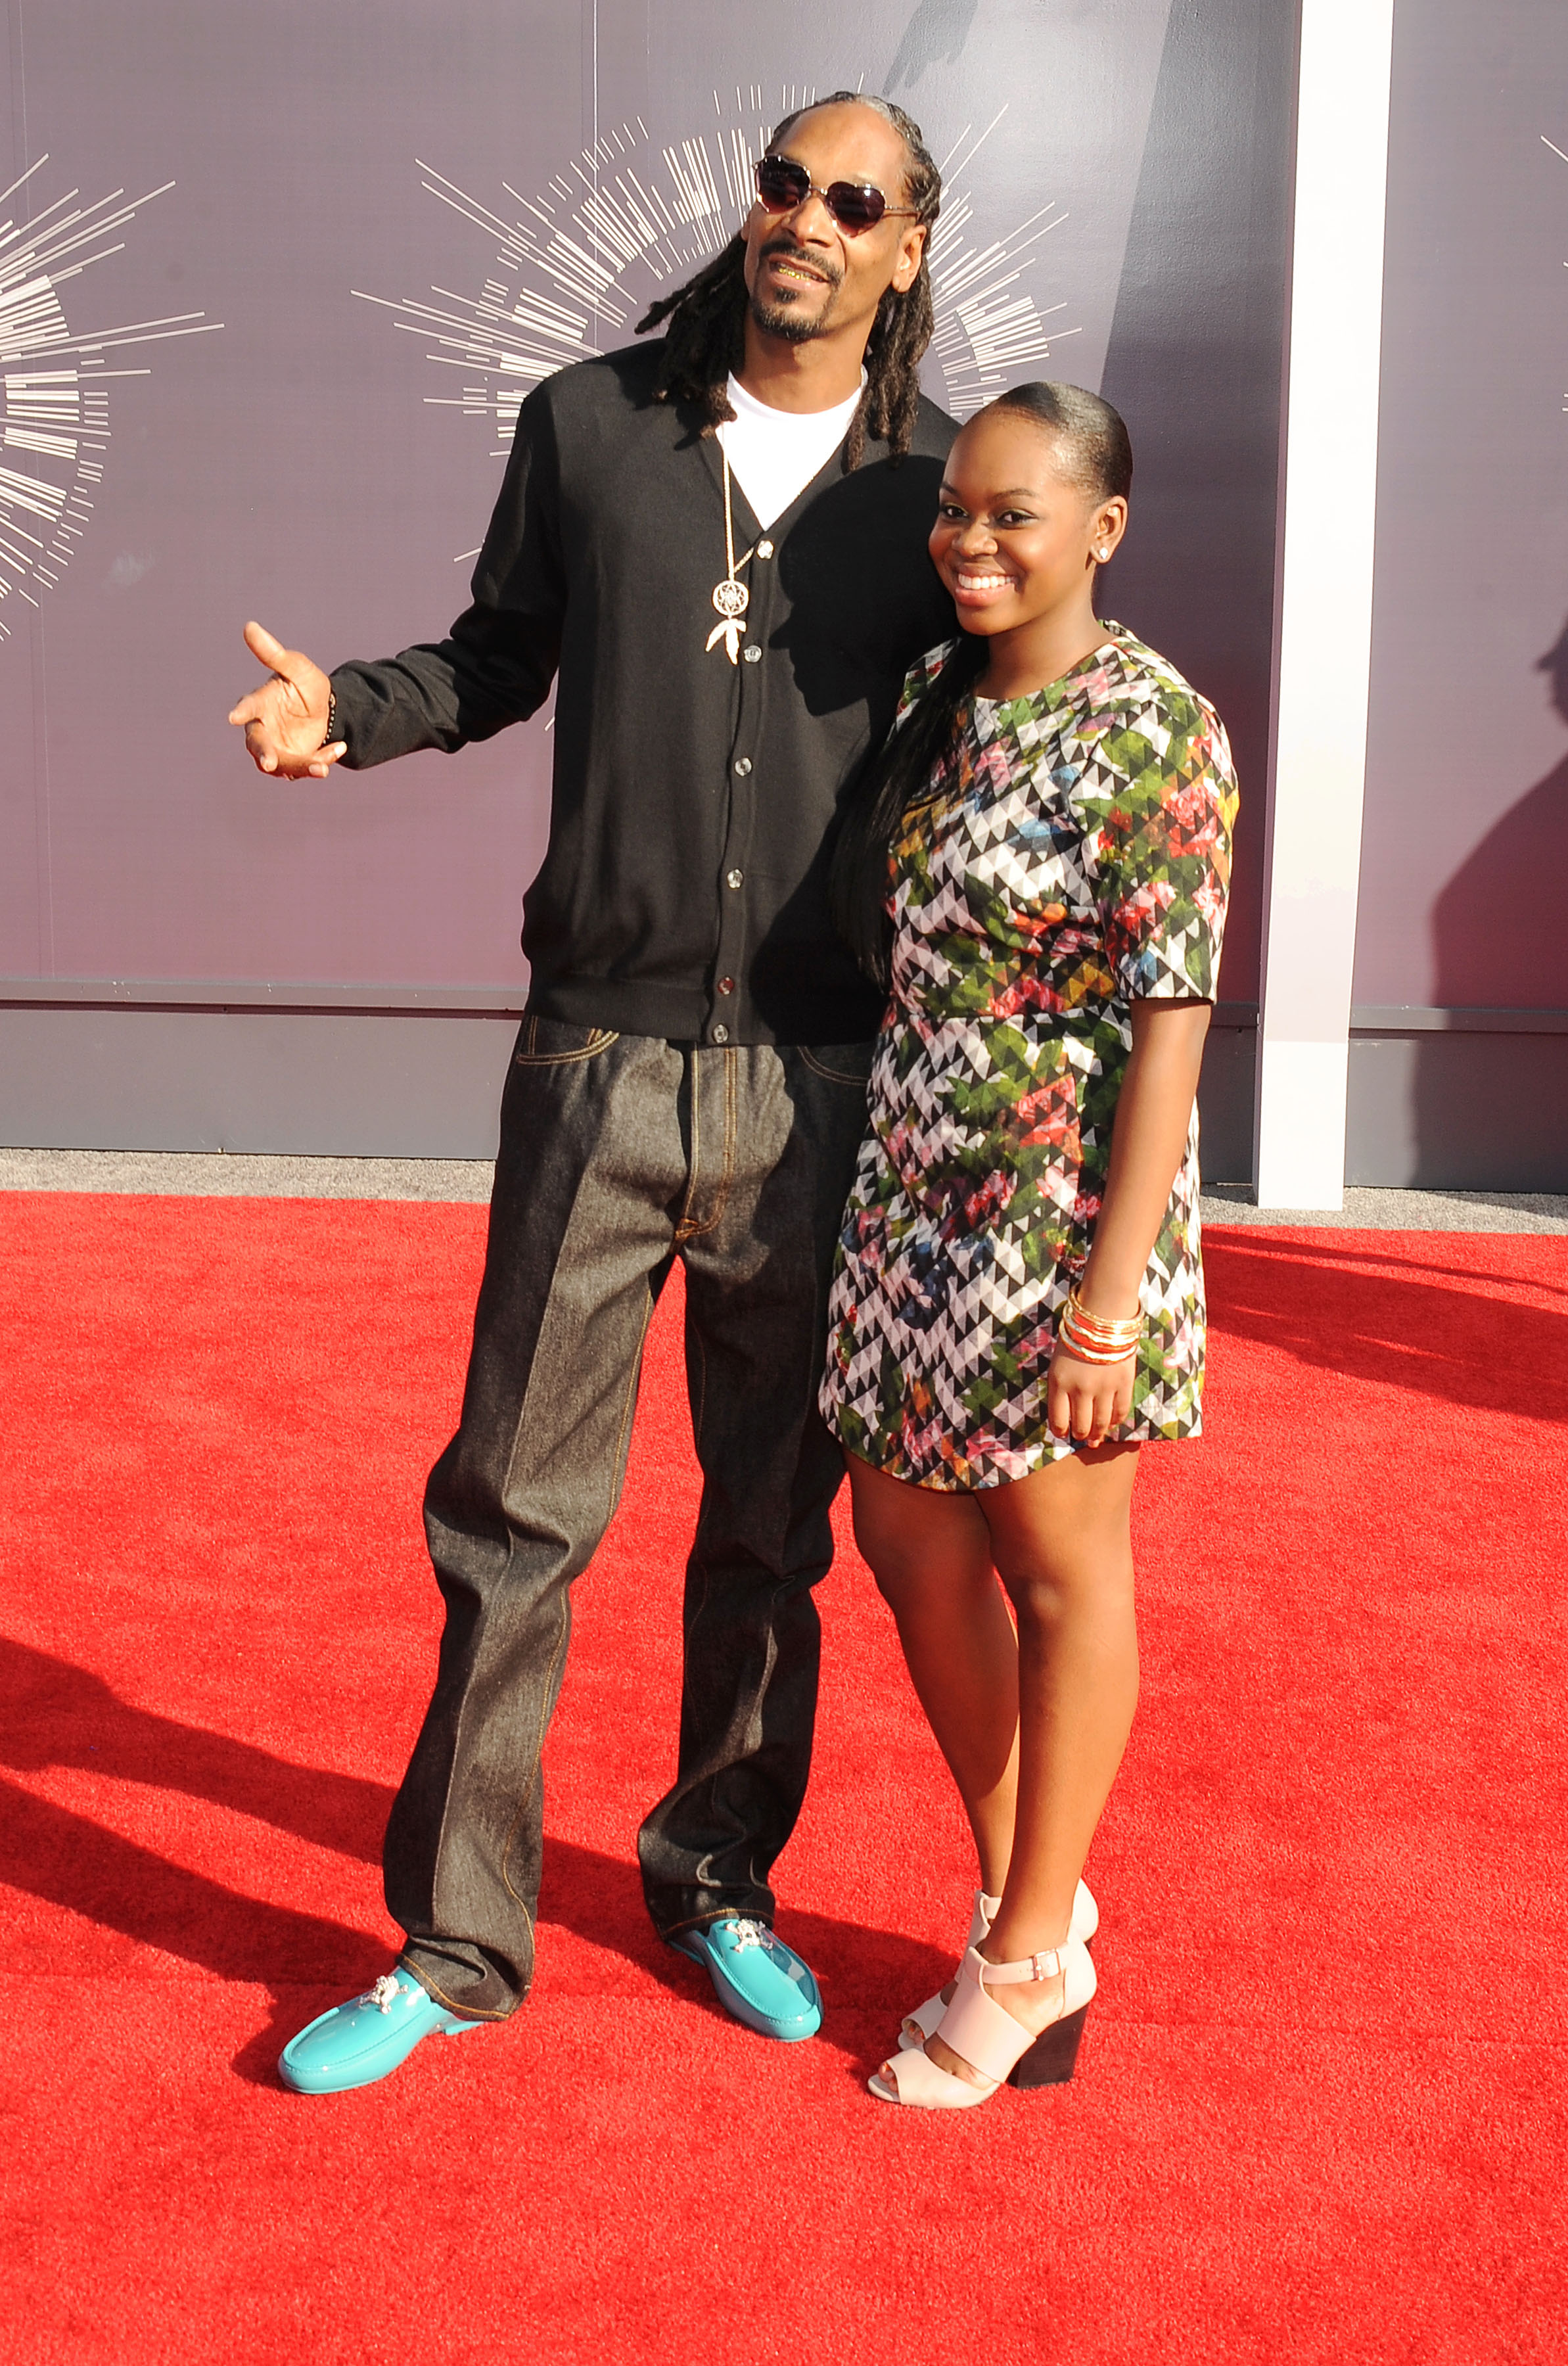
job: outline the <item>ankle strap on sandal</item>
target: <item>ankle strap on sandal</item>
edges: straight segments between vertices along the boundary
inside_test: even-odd
[[[978,1978],[982,1988],[1038,1982],[1064,1974],[1066,1967],[1066,1944],[1057,1948],[1037,1952],[1027,1957],[1002,1964],[994,1964],[980,1955],[977,1948],[972,1950],[978,1966]]]

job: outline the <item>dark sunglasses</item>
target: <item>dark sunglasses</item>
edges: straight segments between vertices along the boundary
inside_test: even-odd
[[[782,156],[765,155],[756,167],[756,183],[759,199],[768,211],[778,213],[795,210],[816,194],[840,228],[852,236],[870,229],[889,215],[916,215],[917,208],[889,207],[884,191],[874,186],[838,181],[824,188],[816,187],[804,165]]]

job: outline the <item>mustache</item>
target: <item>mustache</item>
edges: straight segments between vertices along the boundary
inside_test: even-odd
[[[764,262],[774,255],[787,258],[820,277],[829,287],[836,288],[842,283],[842,272],[825,258],[811,256],[794,240],[781,234],[767,241],[761,248],[759,260]]]

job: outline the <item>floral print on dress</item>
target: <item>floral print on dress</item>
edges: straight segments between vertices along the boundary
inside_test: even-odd
[[[1047,1429],[1044,1391],[1059,1312],[1086,1262],[1106,1184],[1114,1112],[1130,1051],[1132,1001],[1215,997],[1237,796],[1229,747],[1217,715],[1168,663],[1118,625],[1107,624],[1103,643],[1066,677],[1023,699],[966,701],[931,795],[891,848],[892,997],[871,1071],[869,1125],[844,1219],[833,1286],[822,1412],[846,1448],[895,1476],[939,1489],[964,1490],[1012,1481],[1076,1448]],[[1142,1287],[1145,1324],[1122,1441],[1188,1437],[1200,1433],[1205,1326],[1194,1114],[1185,1154]],[[953,653],[954,641],[922,659],[907,680],[899,720]]]

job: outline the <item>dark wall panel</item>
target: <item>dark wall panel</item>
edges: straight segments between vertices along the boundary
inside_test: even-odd
[[[1238,1012],[1223,1005],[1216,1013],[1205,1046],[1199,1094],[1201,1138],[1201,1165],[1205,1182],[1250,1186],[1253,1173],[1254,1109],[1257,1060],[1257,1025],[1250,1012]]]
[[[1568,1033],[1462,1029],[1353,1034],[1350,1047],[1347,1183],[1400,1188],[1561,1194],[1568,1179],[1564,1153],[1564,1111],[1568,1110]]]
[[[254,1152],[398,1157],[491,1158],[495,1155],[500,1096],[518,1024],[514,1015],[181,1010],[130,1008],[0,1011],[0,1098],[6,1145],[51,1148]]]

